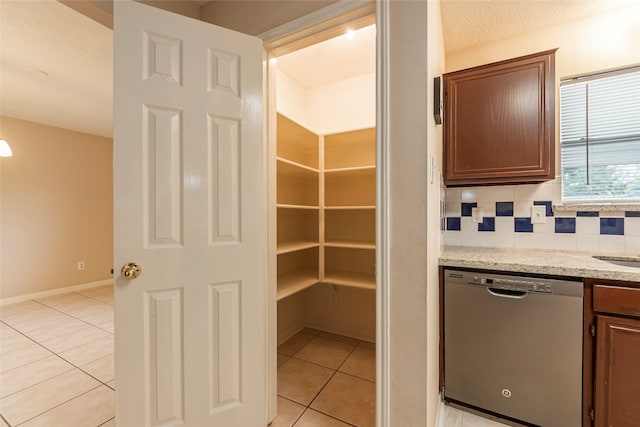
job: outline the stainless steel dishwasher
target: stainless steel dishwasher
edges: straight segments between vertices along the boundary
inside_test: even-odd
[[[528,425],[547,427],[580,427],[582,423],[582,359],[583,287],[580,281],[560,280],[481,272],[444,269],[444,398],[448,403],[483,412],[490,417],[498,417]]]

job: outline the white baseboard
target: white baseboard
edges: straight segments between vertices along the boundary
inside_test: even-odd
[[[301,326],[303,327],[295,327],[291,329],[284,331],[279,331],[278,334],[277,344],[278,346],[289,340],[291,338],[303,330],[305,326]]]
[[[278,346],[287,341],[298,333],[303,331],[306,327],[313,329],[323,332],[330,333],[360,340],[372,343],[375,343],[375,340],[370,337],[367,337],[361,334],[345,332],[346,331],[331,330],[322,326],[318,327],[320,326],[308,322],[302,327],[300,327],[280,333],[278,336]]]
[[[375,336],[371,337],[358,331],[345,329],[341,330],[333,328],[328,328],[324,325],[316,324],[312,322],[307,322],[305,326],[310,328],[329,333],[337,335],[341,335],[347,337],[352,338],[371,343],[375,343]]]
[[[8,305],[39,298],[43,298],[60,294],[91,288],[112,284],[113,284],[113,278],[112,278],[91,282],[59,288],[13,297],[0,299],[0,306]]]

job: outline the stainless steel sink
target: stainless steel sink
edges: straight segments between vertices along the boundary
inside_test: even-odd
[[[608,262],[612,264],[629,267],[640,268],[640,257],[625,257],[603,256],[592,256],[594,258]]]

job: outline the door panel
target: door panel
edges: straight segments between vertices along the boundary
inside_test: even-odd
[[[183,408],[184,390],[182,356],[183,317],[182,308],[182,289],[178,290],[173,289],[154,292],[147,292],[144,296],[144,319],[145,323],[144,334],[148,341],[145,357],[146,362],[145,378],[150,390],[155,390],[155,399],[150,399],[148,403],[151,416],[151,425],[160,425],[183,420],[184,413]],[[118,393],[127,392],[118,390]]]
[[[116,413],[118,425],[129,426],[183,425],[258,426],[266,424],[265,366],[266,248],[263,184],[262,78],[262,44],[259,39],[129,1],[114,1],[114,200],[115,266],[134,261],[143,267],[141,276],[133,280],[116,279]]]
[[[599,315],[596,319],[598,323],[595,386],[595,427],[636,427],[640,418],[640,368],[638,364],[640,357],[640,320]]]

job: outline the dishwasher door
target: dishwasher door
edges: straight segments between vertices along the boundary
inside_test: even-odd
[[[582,282],[554,280],[463,271],[445,270],[444,297],[444,394],[447,401],[473,407],[534,425],[546,427],[580,427],[582,423],[582,355],[583,289]]]

